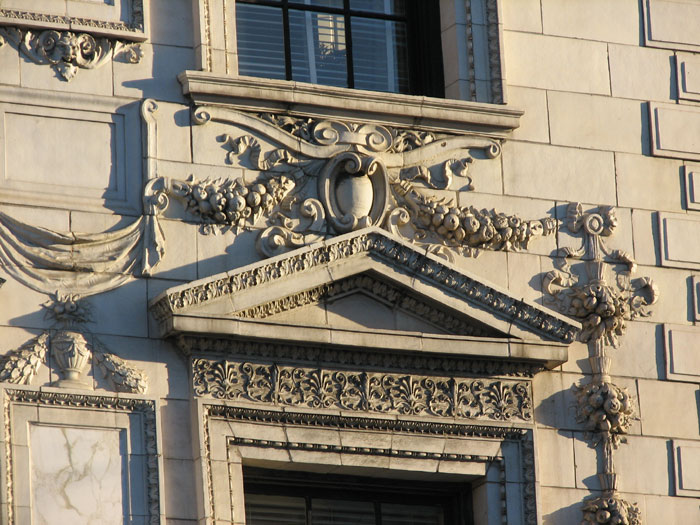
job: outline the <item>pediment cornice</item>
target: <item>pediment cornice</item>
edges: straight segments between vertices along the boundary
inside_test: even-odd
[[[518,297],[460,269],[436,256],[409,244],[380,229],[368,228],[304,247],[264,261],[167,290],[151,302],[151,311],[160,324],[162,336],[174,335],[172,319],[178,316],[206,317],[208,313],[219,319],[228,317],[238,319],[265,318],[264,309],[255,315],[255,307],[365,272],[374,272],[421,296],[425,297],[440,308],[457,313],[515,339],[548,341],[567,344],[573,342],[581,325],[546,308]]]

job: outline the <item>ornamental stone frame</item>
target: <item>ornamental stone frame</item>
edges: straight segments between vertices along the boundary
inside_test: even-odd
[[[190,367],[199,454],[199,519],[209,523],[244,525],[243,466],[436,480],[452,479],[472,484],[474,501],[480,510],[476,523],[537,524],[537,484],[535,472],[532,377],[539,371],[559,365],[567,359],[566,345],[578,335],[579,325],[543,307],[523,301],[380,229],[364,228],[235,270],[167,290],[150,303],[163,337],[173,338]],[[309,309],[325,309],[359,294],[370,313],[390,308],[397,317],[405,300],[423,313],[423,325],[416,316],[412,333],[391,321],[367,326],[357,308],[347,310],[348,317],[359,316],[351,327],[334,318],[319,323]],[[289,322],[289,314],[299,314],[295,321]]]

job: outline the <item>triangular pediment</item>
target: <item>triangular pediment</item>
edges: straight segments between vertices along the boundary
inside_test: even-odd
[[[237,328],[251,322],[263,333],[266,326],[280,334],[279,328],[287,326],[290,332],[301,327],[311,327],[318,330],[391,334],[422,333],[442,336],[570,343],[580,328],[578,324],[548,309],[520,298],[442,259],[377,228],[367,228],[295,250],[242,268],[169,289],[151,302],[151,309],[160,324],[162,335],[167,336],[194,330],[195,320],[208,319],[211,326],[219,326],[233,334],[240,330],[225,322],[235,322]]]

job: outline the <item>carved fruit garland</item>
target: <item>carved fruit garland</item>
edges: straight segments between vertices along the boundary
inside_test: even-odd
[[[200,107],[195,112],[195,123],[202,124],[216,120],[250,130],[266,138],[272,146],[270,150],[257,138],[245,133],[236,137],[225,135],[219,138],[228,151],[226,162],[246,162],[261,173],[257,182],[246,184],[239,179],[196,180],[193,176],[186,182],[163,180],[166,193],[184,200],[187,211],[197,216],[204,224],[204,233],[260,229],[256,246],[264,258],[338,234],[370,226],[382,226],[409,241],[426,246],[431,251],[451,259],[453,251],[468,256],[477,256],[480,249],[499,250],[525,250],[532,239],[553,234],[558,226],[557,219],[526,220],[492,210],[478,210],[470,206],[462,207],[423,192],[430,189],[449,189],[456,177],[467,182],[462,188],[473,189],[468,167],[475,161],[469,150],[482,150],[488,159],[500,155],[500,145],[491,139],[469,136],[454,136],[375,125],[265,114],[254,115],[210,107]],[[318,179],[317,195],[307,189],[307,181]],[[257,225],[264,218],[264,226]]]
[[[544,288],[552,302],[564,313],[582,320],[583,329],[578,338],[588,344],[593,377],[590,383],[572,388],[577,401],[577,421],[583,424],[591,445],[600,449],[603,468],[598,474],[604,495],[584,501],[582,525],[605,524],[641,525],[641,516],[636,504],[621,499],[617,493],[617,474],[614,468],[614,449],[623,443],[632,423],[636,419],[635,402],[628,392],[610,381],[611,358],[608,350],[618,347],[625,332],[627,320],[650,315],[649,307],[657,301],[658,289],[651,279],[645,277],[632,280],[631,276],[636,269],[636,264],[629,254],[608,248],[604,239],[612,235],[619,224],[613,207],[605,206],[585,213],[580,203],[570,203],[567,209],[566,227],[573,233],[583,232],[583,243],[579,249],[563,248],[558,270],[550,271],[544,278]],[[579,276],[573,273],[569,260],[581,260],[588,280],[579,283]],[[610,274],[621,265],[625,268],[611,278]]]

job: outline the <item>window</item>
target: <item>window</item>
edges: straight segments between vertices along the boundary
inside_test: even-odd
[[[238,71],[241,75],[290,80],[377,91],[444,97],[444,89],[438,0],[238,0],[236,6],[238,53]]]
[[[246,525],[471,525],[471,493],[469,483],[444,483],[321,474],[244,467],[243,475],[246,507]]]

